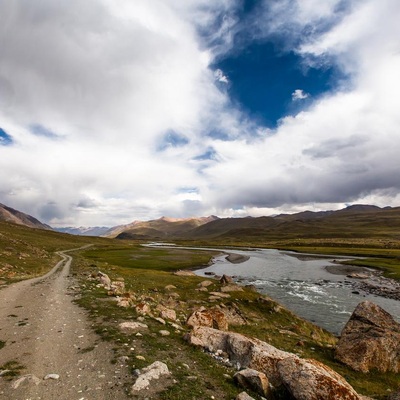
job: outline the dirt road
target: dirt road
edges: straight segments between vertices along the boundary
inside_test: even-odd
[[[74,292],[70,289],[74,284],[69,274],[72,257],[64,252],[57,253],[63,258],[50,272],[43,277],[17,283],[0,291],[0,341],[5,342],[4,347],[0,349],[0,375],[3,365],[9,362],[17,362],[24,367],[20,376],[10,381],[0,376],[0,398],[24,400],[54,400],[90,400],[111,399],[115,400],[126,399],[123,384],[127,371],[123,365],[110,363],[113,353],[106,343],[100,341],[98,336],[91,330],[90,323],[83,310],[72,302]]]

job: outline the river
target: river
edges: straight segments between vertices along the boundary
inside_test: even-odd
[[[225,274],[234,276],[235,281],[242,285],[254,285],[260,293],[265,294],[277,301],[298,315],[322,327],[338,336],[357,304],[364,300],[369,300],[379,305],[391,314],[395,319],[400,320],[400,302],[395,300],[369,294],[362,291],[355,290],[356,279],[328,272],[326,266],[338,266],[334,261],[344,257],[337,256],[323,257],[269,249],[258,250],[246,251],[237,250],[227,251],[249,257],[247,261],[238,264],[234,264],[226,260],[226,255],[215,257],[214,262],[210,267],[195,271],[199,276],[210,276],[206,273]]]

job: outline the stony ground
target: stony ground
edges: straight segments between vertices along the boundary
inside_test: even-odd
[[[59,253],[63,258],[47,275],[12,285],[0,291],[0,342],[4,347],[0,346],[0,397],[6,399],[28,399],[32,400],[41,399],[77,400],[126,399],[124,382],[127,375],[127,367],[120,363],[112,364],[113,354],[107,343],[100,341],[98,336],[94,333],[84,311],[72,301],[74,296],[74,283],[69,273],[72,257],[64,253]]]

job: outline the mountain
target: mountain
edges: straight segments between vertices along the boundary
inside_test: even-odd
[[[73,227],[62,227],[60,228],[54,228],[55,230],[59,232],[66,233],[74,235],[87,236],[101,236],[103,235],[111,229],[108,227],[77,227],[79,228]]]
[[[14,209],[0,203],[0,221],[10,222],[15,224],[22,225],[33,228],[51,230],[53,229],[49,226],[40,222],[40,221],[33,217],[20,211]]]
[[[215,216],[208,216],[210,217],[190,218],[186,218],[182,219],[163,217],[159,219],[147,221],[135,221],[127,225],[118,226],[111,229],[102,236],[115,237],[121,239],[161,239],[171,237],[180,237],[185,235],[189,231],[215,220],[220,219]]]
[[[341,210],[318,212],[307,211],[295,214],[282,214],[272,217],[246,218],[232,218],[216,220],[186,233],[185,238],[195,240],[219,239],[240,240],[252,240],[256,241],[265,240],[311,238],[396,238],[400,238],[400,207],[387,207],[383,208],[367,205],[353,205]]]
[[[159,219],[145,222],[137,221],[127,225],[112,228],[105,236],[124,239],[163,240],[175,240],[236,241],[243,241],[257,242],[268,240],[342,238],[400,238],[400,207],[388,207],[382,208],[370,205],[352,205],[344,209],[336,211],[323,211],[319,212],[307,211],[294,214],[282,214],[268,217],[220,218],[214,216],[203,218],[173,219],[164,217]]]

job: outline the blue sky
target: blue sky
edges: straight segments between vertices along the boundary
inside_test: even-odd
[[[164,216],[183,217],[211,215],[228,216],[264,215],[311,210],[340,209],[348,204],[369,203],[381,206],[400,204],[399,154],[400,30],[400,4],[395,0],[190,0],[122,0],[116,4],[110,0],[24,2],[17,0],[11,2],[0,1],[0,189],[0,202],[29,213],[53,226],[80,225],[114,225]]]

